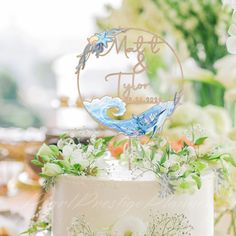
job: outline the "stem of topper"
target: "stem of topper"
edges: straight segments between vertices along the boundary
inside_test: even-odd
[[[132,170],[132,154],[133,156],[132,151],[132,140],[130,136],[129,138],[129,149],[128,164],[129,170]]]

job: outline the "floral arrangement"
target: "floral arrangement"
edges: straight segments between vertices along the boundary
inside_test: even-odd
[[[107,167],[105,161],[102,157],[104,156],[107,150],[107,144],[111,137],[103,138],[97,138],[93,136],[84,144],[80,142],[79,138],[72,138],[65,134],[61,136],[61,137],[57,145],[49,145],[43,144],[39,150],[35,157],[32,161],[33,164],[42,168],[42,172],[39,175],[45,179],[45,187],[48,188],[52,184],[53,184],[56,176],[66,174],[70,175],[83,176],[95,176],[104,171],[107,171]]]
[[[93,136],[84,143],[79,137],[70,137],[68,134],[62,135],[57,145],[49,145],[43,144],[32,162],[43,169],[40,175],[45,179],[44,186],[47,190],[54,184],[57,176],[62,175],[89,176],[96,176],[101,175],[105,178],[109,178],[111,167],[109,161],[116,161],[127,169],[131,164],[131,174],[133,179],[142,178],[147,172],[158,181],[160,185],[160,197],[164,198],[172,194],[185,192],[192,193],[197,189],[201,188],[202,177],[211,170],[215,175],[215,204],[217,207],[217,216],[216,223],[223,217],[225,213],[232,213],[232,217],[235,217],[234,206],[234,202],[231,198],[236,193],[235,178],[236,157],[229,152],[223,149],[221,145],[211,147],[206,149],[208,140],[203,131],[199,131],[199,126],[193,126],[191,131],[186,131],[186,134],[180,139],[176,141],[171,141],[161,136],[156,136],[151,139],[147,137],[139,138],[132,138],[130,142],[126,137],[119,139],[113,137],[97,138]],[[36,222],[32,221],[31,228],[25,233],[32,234],[35,232],[46,230],[50,230],[51,226],[50,222],[41,219]],[[230,230],[236,230],[233,223],[230,226]],[[111,152],[115,159],[110,155]]]
[[[123,217],[119,219],[113,224],[105,227],[98,231],[94,231],[84,215],[75,217],[73,218],[71,223],[68,227],[68,231],[71,236],[76,236],[81,235],[85,236],[102,235],[110,236],[115,235],[146,235],[144,236],[161,235],[170,236],[174,234],[189,235],[193,227],[190,223],[188,219],[182,214],[173,214],[165,213],[157,214],[150,212],[149,220],[148,224],[144,223],[141,218],[135,217]],[[47,210],[43,215],[39,221],[32,223],[31,227],[25,232],[23,234],[33,235],[37,232],[43,232],[45,236],[49,234],[46,234],[51,231],[51,212]],[[49,206],[48,209],[51,210]]]
[[[205,173],[209,168],[212,169],[211,163],[227,176],[228,174],[227,168],[225,168],[225,162],[236,167],[236,162],[230,153],[223,153],[214,147],[215,150],[207,153],[201,152],[201,147],[208,138],[204,136],[198,137],[192,132],[192,136],[187,137],[183,136],[179,141],[170,143],[164,137],[156,136],[146,143],[138,138],[132,138],[130,144],[127,138],[112,142],[112,146],[107,144],[115,137],[99,138],[93,137],[85,144],[80,143],[78,138],[72,138],[67,135],[62,136],[57,145],[49,145],[43,144],[32,163],[38,166],[42,167],[41,177],[45,178],[45,186],[48,187],[54,182],[56,176],[63,175],[88,176],[109,175],[110,170],[108,162],[111,159],[104,158],[108,151],[107,145],[114,154],[114,149],[118,149],[121,144],[123,147],[119,156],[119,161],[121,165],[128,166],[128,163],[131,162],[132,168],[132,175],[135,180],[146,172],[154,173],[158,179],[168,184],[170,190],[183,190],[187,190],[201,187],[201,175]]]
[[[156,214],[150,213],[150,221],[147,226],[140,218],[134,217],[124,217],[120,219],[112,225],[109,226],[98,232],[93,232],[92,228],[85,218],[84,216],[80,217],[75,217],[70,227],[69,226],[69,231],[71,236],[84,235],[104,235],[108,236],[117,235],[143,235],[147,236],[158,235],[163,235],[167,236],[176,235],[190,235],[193,228],[190,224],[188,220],[184,215],[180,214],[176,214],[172,215],[167,213],[163,214]]]
[[[160,194],[164,196],[178,192],[189,191],[193,193],[194,189],[201,188],[201,179],[203,175],[211,170],[219,174],[220,179],[228,179],[230,167],[236,167],[236,159],[229,153],[224,152],[220,147],[216,147],[208,152],[204,152],[202,148],[207,140],[207,137],[203,136],[197,137],[193,132],[190,137],[184,136],[176,142],[169,143],[167,140],[161,137],[157,137],[153,140],[146,144],[142,144],[137,140],[132,140],[132,163],[135,170],[132,171],[141,170],[141,175],[145,172],[153,172],[163,188]],[[127,159],[130,154],[128,148],[121,155],[121,159]]]

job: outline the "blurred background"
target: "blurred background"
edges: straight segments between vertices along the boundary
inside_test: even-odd
[[[20,217],[31,218],[34,207],[27,207],[22,214],[22,209],[16,206],[21,200],[28,199],[34,205],[38,198],[38,170],[33,168],[30,163],[38,147],[44,142],[55,143],[57,136],[65,130],[77,128],[96,128],[97,126],[81,107],[81,103],[78,99],[77,84],[75,71],[78,61],[76,57],[84,48],[87,38],[97,32],[114,27],[138,27],[154,32],[163,37],[175,48],[182,63],[184,74],[184,101],[164,127],[163,134],[174,140],[181,138],[185,129],[199,123],[214,144],[228,145],[232,153],[236,155],[236,19],[235,9],[236,5],[235,0],[191,0],[187,1],[179,0],[104,0],[97,1],[91,0],[82,1],[76,0],[43,0],[39,1],[25,0],[0,0],[0,161],[0,211],[5,212],[0,215],[0,230],[2,222],[7,222],[6,218],[15,218]],[[159,75],[165,78],[178,76],[170,72],[173,63],[168,59],[168,55],[154,56],[147,55],[148,72],[146,76],[151,82],[156,80]],[[17,186],[11,184],[13,179],[17,179]],[[29,192],[21,190],[29,188]],[[16,217],[13,212],[21,215]],[[9,164],[9,160],[15,160]]]
[[[0,127],[19,127],[23,128],[44,126],[51,127],[55,126],[56,118],[56,107],[55,100],[61,96],[71,94],[71,98],[75,98],[77,92],[75,70],[77,61],[76,55],[80,53],[86,43],[86,38],[94,33],[97,29],[95,17],[107,15],[104,5],[110,3],[116,7],[120,7],[121,1],[113,1],[105,0],[97,2],[89,0],[83,3],[75,0],[67,1],[33,1],[24,0],[20,2],[12,0],[13,1],[1,1],[0,16],[0,48],[1,52],[0,59],[0,101],[1,105],[0,118]],[[60,84],[61,77],[63,77],[63,85]],[[73,81],[75,86],[70,86]]]

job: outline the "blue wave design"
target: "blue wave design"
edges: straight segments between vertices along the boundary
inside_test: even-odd
[[[107,123],[113,122],[116,120],[111,119],[108,115],[107,113],[109,109],[114,108],[118,111],[112,114],[115,116],[123,116],[126,111],[126,104],[119,98],[118,97],[114,98],[107,96],[106,96],[99,99],[95,99],[91,101],[93,102],[84,102],[84,104],[87,110],[99,121],[106,124]]]
[[[174,111],[176,106],[179,101],[180,97],[177,93],[173,101],[162,102],[153,106],[147,110],[140,114],[129,119],[125,120],[116,120],[109,117],[107,113],[110,108],[115,108],[117,111],[112,114],[115,116],[122,116],[126,111],[126,104],[118,97],[114,98],[107,96],[100,99],[95,99],[91,102],[85,102],[84,104],[86,108],[89,112],[94,118],[105,126],[113,129],[128,136],[141,136],[146,134],[152,132],[152,135],[161,130],[162,127],[166,119],[171,116]]]

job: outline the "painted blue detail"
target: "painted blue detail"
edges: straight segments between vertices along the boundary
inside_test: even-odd
[[[114,98],[107,96],[103,97],[100,99],[95,99],[91,102],[84,102],[85,106],[88,111],[94,118],[105,126],[109,128],[113,129],[125,135],[130,136],[141,136],[152,132],[152,136],[159,130],[161,129],[163,125],[167,118],[171,116],[174,111],[176,106],[179,101],[179,97],[177,93],[173,101],[162,102],[153,106],[147,110],[140,114],[135,116],[133,114],[132,118],[125,120],[116,120],[109,117],[107,113],[110,108],[118,110],[112,114],[115,116],[122,116],[126,110],[126,106],[124,102],[118,97]]]
[[[96,55],[97,58],[98,56],[99,58],[100,54],[105,50],[103,49],[108,47],[108,43],[113,41],[115,36],[119,33],[126,31],[124,30],[126,29],[117,28],[113,28],[113,29],[99,33],[95,34],[95,37],[96,35],[98,39],[95,44],[88,43],[85,48],[83,52],[80,57],[79,63],[77,67],[77,71],[81,70],[79,69],[84,69],[86,62],[88,59],[91,53]]]

